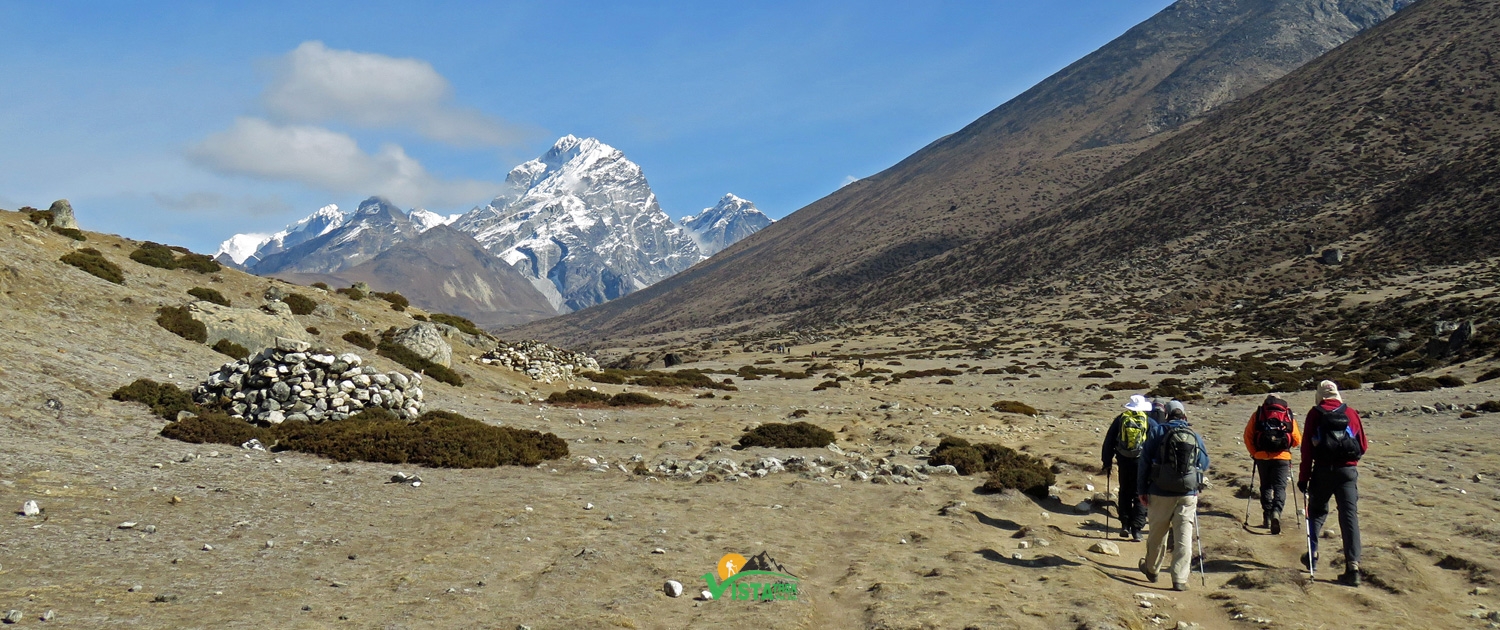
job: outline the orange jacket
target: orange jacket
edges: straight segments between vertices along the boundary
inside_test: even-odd
[[[1260,451],[1256,449],[1255,430],[1261,408],[1257,407],[1250,417],[1244,432],[1243,440],[1247,449],[1255,460],[1292,460],[1291,450],[1299,447],[1302,441],[1302,433],[1295,419],[1291,422],[1291,443],[1287,451],[1271,452]]]

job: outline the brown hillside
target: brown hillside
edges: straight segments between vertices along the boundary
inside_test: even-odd
[[[1164,139],[1170,131],[1206,111],[1255,90],[1383,18],[1402,3],[1389,0],[1346,2],[1340,11],[1322,11],[1323,2],[1219,1],[1181,1],[956,133],[939,140],[886,171],[839,190],[676,277],[614,302],[525,328],[519,334],[574,342],[783,316],[860,296],[901,270],[1029,218]]]
[[[1119,276],[1100,275],[1101,265],[1124,260],[1138,277],[1175,287],[1229,280],[1227,296],[1292,288],[1329,276],[1391,274],[1418,264],[1454,264],[1495,255],[1500,249],[1497,201],[1500,153],[1492,140],[1500,122],[1496,109],[1500,82],[1489,54],[1500,42],[1500,12],[1493,4],[1455,0],[1428,0],[1270,87],[1214,115],[1200,125],[1147,152],[1059,206],[1058,211],[997,232],[993,237],[912,269],[900,279],[866,296],[859,306],[866,309],[917,296],[929,298],[1036,276],[1095,278],[1083,284],[1117,281]],[[1325,267],[1306,254],[1337,247],[1353,258],[1345,266]]]

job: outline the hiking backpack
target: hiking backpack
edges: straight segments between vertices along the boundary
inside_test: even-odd
[[[1314,443],[1316,460],[1328,463],[1340,463],[1358,461],[1363,455],[1359,437],[1351,427],[1347,412],[1347,404],[1342,404],[1334,410],[1325,410],[1318,408],[1320,416],[1319,434]]]
[[[1260,407],[1255,428],[1255,447],[1259,452],[1276,453],[1291,449],[1294,417],[1285,401],[1274,397]]]
[[[1186,494],[1198,491],[1202,484],[1204,473],[1199,467],[1199,444],[1197,436],[1191,429],[1179,426],[1170,428],[1162,437],[1159,443],[1154,481],[1157,487],[1166,492],[1177,494]]]
[[[1119,434],[1117,438],[1116,451],[1119,456],[1133,459],[1141,456],[1149,424],[1145,413],[1137,411],[1126,411],[1122,416]]]

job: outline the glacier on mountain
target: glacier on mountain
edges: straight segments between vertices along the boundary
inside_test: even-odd
[[[723,196],[715,206],[706,208],[697,215],[681,218],[680,224],[685,233],[693,240],[705,257],[711,256],[771,224],[773,220],[756,208],[752,202],[730,193]]]
[[[577,310],[629,294],[685,269],[703,258],[695,242],[662,211],[641,169],[618,150],[595,139],[569,135],[559,139],[546,154],[512,169],[501,192],[487,205],[474,208],[452,226],[471,235],[488,250],[517,267],[561,311]]]

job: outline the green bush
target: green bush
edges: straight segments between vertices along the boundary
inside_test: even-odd
[[[205,344],[207,338],[207,330],[204,324],[192,318],[186,307],[180,306],[176,307],[159,307],[156,323],[165,329],[187,340]]]
[[[667,404],[664,400],[658,399],[642,393],[634,392],[622,392],[611,397],[608,404],[611,406],[623,407],[632,406],[659,406]]]
[[[1457,376],[1449,375],[1442,375],[1435,378],[1435,380],[1440,386],[1446,388],[1461,387],[1467,384],[1466,382]]]
[[[1238,381],[1230,385],[1228,392],[1231,395],[1260,395],[1267,394],[1271,391],[1269,387],[1260,383],[1249,381]]]
[[[1080,374],[1079,378],[1097,378],[1101,379],[1106,378],[1112,378],[1114,374],[1104,371],[1091,371]]]
[[[346,296],[353,301],[358,301],[362,300],[366,297],[366,293],[361,289],[351,286],[352,287],[337,289],[335,292]]]
[[[242,360],[248,358],[250,351],[245,347],[239,344],[232,342],[227,339],[221,339],[213,344],[212,349],[217,352],[233,358]]]
[[[912,370],[894,374],[892,378],[898,378],[905,379],[938,376],[948,377],[962,375],[962,371],[946,368],[936,368],[938,369],[920,370]]]
[[[960,445],[950,445],[945,448],[942,444],[930,455],[928,463],[933,466],[950,465],[954,466],[960,475],[972,475],[985,471],[985,463],[982,453],[965,442]],[[943,443],[946,444],[950,438],[946,438]]]
[[[1007,489],[1016,489],[1033,494],[1042,494],[1056,481],[1055,475],[1043,460],[1014,450],[998,444],[972,444],[960,438],[946,436],[929,456],[929,465],[952,465],[965,475],[989,472],[990,476],[980,489],[989,492],[996,492]]]
[[[838,381],[824,381],[815,386],[812,391],[822,391],[831,388],[841,388],[841,385]]]
[[[228,307],[231,306],[230,300],[217,290],[211,288],[195,287],[187,291],[189,295],[201,300]]]
[[[610,398],[609,394],[586,389],[572,389],[562,392],[554,392],[547,397],[546,402],[555,405],[576,405],[605,404]]]
[[[1149,397],[1156,397],[1174,399],[1186,402],[1196,401],[1205,399],[1201,392],[1201,386],[1189,384],[1177,378],[1163,378],[1157,386],[1145,394]]]
[[[76,241],[86,241],[87,239],[85,235],[79,230],[74,228],[63,228],[53,225],[49,229],[53,232],[72,239]]]
[[[998,412],[1005,413],[1012,413],[1030,416],[1034,416],[1038,414],[1038,410],[1031,406],[1018,401],[1008,400],[1001,400],[991,404],[992,409]]]
[[[466,333],[478,336],[488,336],[488,334],[479,328],[471,321],[465,318],[459,316],[442,313],[433,313],[429,315],[429,320],[434,323],[438,323],[452,326]]]
[[[1476,382],[1484,382],[1498,378],[1500,378],[1500,367],[1495,369],[1492,369],[1485,372],[1476,378]]]
[[[194,444],[220,444],[239,445],[252,439],[257,439],[267,446],[275,443],[274,433],[272,429],[263,428],[217,411],[205,412],[199,411],[199,416],[167,424],[159,433],[164,437]]]
[[[1114,360],[1105,360],[1099,365],[1099,369],[1123,369],[1124,365]]]
[[[397,292],[372,292],[371,295],[384,300],[391,304],[392,309],[399,312],[405,311],[410,305],[409,300]]]
[[[436,380],[457,387],[463,386],[463,379],[458,373],[449,368],[420,357],[410,350],[392,341],[382,341],[377,347],[377,353],[391,359],[413,371],[422,372]]]
[[[199,273],[216,273],[223,267],[208,255],[192,253],[184,248],[174,247],[148,241],[140,244],[129,256],[132,260],[145,265],[165,269],[185,269]]]
[[[716,381],[706,373],[695,369],[686,369],[674,372],[610,369],[601,372],[587,371],[579,372],[580,376],[597,383],[621,385],[630,384],[648,387],[667,388],[679,387],[716,389],[728,391],[738,391],[737,387],[726,382]]]
[[[323,282],[315,282],[308,286],[320,289],[324,291],[330,291],[330,286]]]
[[[1477,406],[1477,410],[1489,413],[1493,413],[1500,412],[1500,401],[1495,401],[1491,400],[1480,404]]]
[[[299,293],[289,293],[283,297],[282,302],[288,306],[293,314],[298,315],[310,315],[319,304],[312,299]]]
[[[1382,390],[1395,390],[1401,392],[1410,392],[1429,391],[1445,387],[1438,379],[1427,377],[1413,377],[1395,381],[1388,381],[1375,384],[1375,389]]]
[[[305,332],[315,336],[321,336],[321,330],[314,326],[309,326],[305,328]]]
[[[362,331],[348,331],[342,337],[342,339],[354,345],[367,350],[371,350],[377,347],[377,342]]]
[[[804,421],[789,423],[766,423],[748,431],[739,439],[739,446],[743,448],[760,446],[778,448],[821,448],[833,443],[835,437],[832,432]]]
[[[1108,383],[1104,386],[1106,390],[1112,391],[1133,390],[1146,390],[1150,388],[1149,384],[1145,382],[1127,381],[1116,381]]]
[[[188,393],[170,384],[158,383],[149,379],[138,379],[132,383],[115,390],[110,396],[115,400],[125,402],[137,402],[147,405],[155,415],[168,420],[175,420],[179,412],[185,410],[197,413],[201,412]]]
[[[68,264],[97,277],[113,283],[123,285],[124,281],[123,271],[116,265],[105,258],[98,250],[91,248],[83,248],[64,255],[60,258],[61,262]]]
[[[981,490],[987,492],[998,492],[1009,489],[1014,489],[1038,496],[1045,496],[1049,488],[1055,481],[1055,475],[1041,460],[1024,454],[1016,453],[1013,458],[988,465],[991,470],[989,478],[981,485]]]

